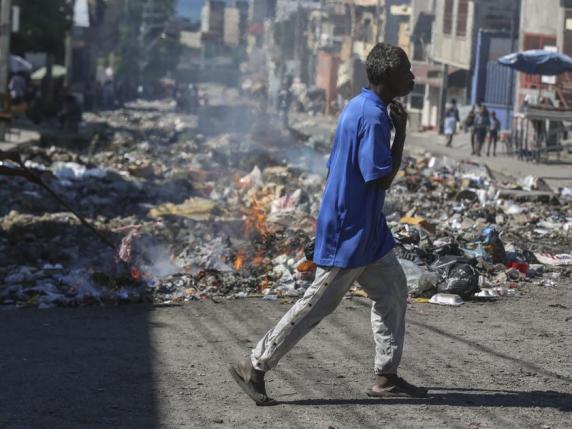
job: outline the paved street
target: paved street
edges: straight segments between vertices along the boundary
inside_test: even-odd
[[[571,308],[572,286],[568,280],[555,288],[529,287],[522,296],[486,303],[469,303],[457,308],[418,304],[408,306],[406,348],[401,374],[411,381],[431,387],[431,396],[426,399],[374,400],[362,393],[372,380],[373,343],[369,326],[369,302],[361,298],[348,299],[293,350],[269,377],[269,390],[281,404],[267,408],[255,407],[230,378],[226,366],[236,357],[244,355],[260,336],[288,309],[288,305],[254,299],[221,302],[196,302],[181,306],[151,306],[135,305],[123,307],[5,311],[0,313],[0,380],[0,429],[54,428],[268,428],[380,428],[568,428],[572,414]]]

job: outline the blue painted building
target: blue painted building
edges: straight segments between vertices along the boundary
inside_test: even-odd
[[[177,0],[177,8],[176,6],[177,14],[180,16],[186,17],[191,19],[191,21],[200,21],[201,17],[201,10],[205,2],[204,0]],[[234,2],[231,0],[226,0],[226,4],[231,4]]]
[[[473,105],[478,102],[482,103],[491,111],[495,111],[503,129],[509,129],[511,125],[511,120],[513,109],[514,96],[516,89],[516,73],[509,68],[497,63],[498,58],[512,51],[512,42],[509,33],[481,30],[477,31],[471,82],[470,101]]]

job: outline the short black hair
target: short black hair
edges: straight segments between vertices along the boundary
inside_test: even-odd
[[[387,78],[390,72],[397,68],[400,65],[404,58],[404,51],[399,47],[383,42],[375,45],[367,56],[366,63],[366,71],[369,83],[375,85],[383,83]]]

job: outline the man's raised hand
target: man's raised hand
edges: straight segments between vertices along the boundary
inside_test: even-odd
[[[391,118],[396,130],[396,134],[405,134],[407,122],[407,117],[408,117],[407,113],[405,109],[401,103],[397,101],[392,101],[389,105]]]

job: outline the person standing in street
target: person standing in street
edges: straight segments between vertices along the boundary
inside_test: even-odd
[[[496,112],[492,111],[490,117],[489,133],[489,137],[487,149],[487,156],[491,156],[490,155],[491,144],[493,147],[493,156],[496,156],[496,149],[498,138],[500,126],[500,122],[496,116]]]
[[[278,98],[278,109],[279,115],[281,119],[282,124],[282,128],[287,129],[289,124],[288,115],[289,117],[289,112],[292,96],[290,90],[286,87],[279,91]]]
[[[478,105],[473,105],[470,111],[464,121],[464,125],[465,129],[469,131],[470,135],[471,155],[475,155],[475,149],[476,143],[474,123],[475,121],[476,112],[478,109]]]
[[[371,397],[424,397],[428,393],[426,388],[414,386],[397,375],[404,343],[407,289],[405,274],[393,250],[395,242],[382,211],[386,193],[400,168],[406,132],[407,115],[402,105],[394,99],[407,95],[414,87],[414,77],[408,57],[401,48],[385,43],[377,43],[367,56],[366,69],[369,86],[350,101],[340,115],[328,164],[328,176],[317,221],[316,239],[313,260],[318,267],[314,282],[274,327],[270,329],[258,343],[249,357],[231,366],[230,370],[235,382],[259,405],[271,405],[277,403],[267,395],[264,378],[293,347],[326,316],[334,311],[354,282],[358,281],[372,301],[371,320],[375,344],[375,383],[365,392]],[[391,145],[391,128],[395,128],[395,136]]]
[[[12,105],[18,105],[23,102],[24,102],[27,94],[27,83],[26,79],[23,75],[23,73],[16,73],[10,78],[8,87],[11,99]]]
[[[479,109],[476,112],[474,122],[475,139],[476,141],[475,143],[474,154],[480,157],[481,153],[488,131],[490,124],[489,113],[487,109],[484,105],[480,105]]]
[[[460,121],[459,117],[459,113],[456,102],[456,99],[452,99],[450,105],[445,114],[444,127],[444,133],[447,138],[447,142],[446,147],[452,147],[453,137],[456,132],[457,127],[457,123]]]

